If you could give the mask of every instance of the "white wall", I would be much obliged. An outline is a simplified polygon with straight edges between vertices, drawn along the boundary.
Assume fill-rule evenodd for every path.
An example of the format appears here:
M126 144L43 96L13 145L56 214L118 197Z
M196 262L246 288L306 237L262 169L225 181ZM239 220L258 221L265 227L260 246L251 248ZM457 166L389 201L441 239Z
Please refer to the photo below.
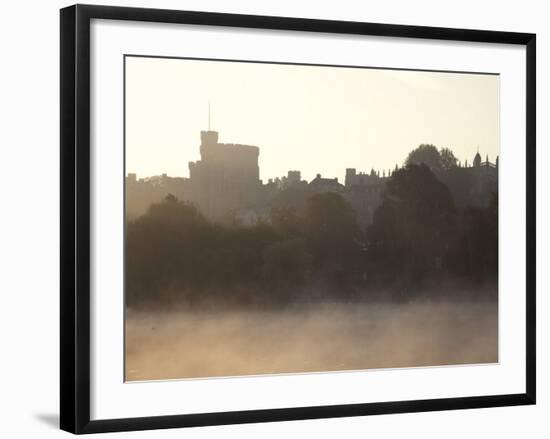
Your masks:
M53 437L65 434L57 430L58 394L58 249L59 172L58 155L58 39L58 9L71 3L59 1L25 1L2 4L1 22L0 114L2 122L0 132L0 189L1 193L0 238L0 327L1 347L0 376L4 381L0 387L0 429L3 437ZM550 235L541 225L548 219L548 193L550 189L550 177L543 175L542 165L550 156L542 147L548 140L548 128L542 123L549 118L550 89L544 77L549 77L550 30L545 2L532 0L517 2L463 0L459 2L394 0L370 2L337 1L300 3L284 0L261 2L251 0L111 1L101 2L106 4L288 16L530 32L537 32L538 58L538 206L539 372L548 366L548 350L541 349L548 339L550 325L540 317L550 311L542 293L550 287L550 278L548 274ZM236 437L243 438L270 437L366 437L454 438L469 437L548 437L550 429L546 414L550 413L549 382L545 373L538 373L538 406L382 416L220 427L121 434L113 437L178 437L184 432L188 438Z

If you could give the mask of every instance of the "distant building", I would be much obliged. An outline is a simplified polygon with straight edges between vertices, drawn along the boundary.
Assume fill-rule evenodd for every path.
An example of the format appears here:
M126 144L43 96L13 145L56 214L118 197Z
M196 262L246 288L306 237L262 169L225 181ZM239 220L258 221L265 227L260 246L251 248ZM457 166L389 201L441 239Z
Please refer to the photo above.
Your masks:
M459 166L436 174L441 181L446 184L453 197L456 206L460 208L467 207L472 207L483 208L488 207L493 193L498 193L498 157L497 155L495 163L491 163L487 156L485 161L481 161L481 156L478 151L475 156L473 162L473 166Z
M301 172L299 171L288 171L287 180L287 184L290 186L296 185L300 183L301 181Z
M202 131L200 148L201 160L189 163L189 199L197 204L202 211L209 217L218 218L230 211L251 206L258 202L260 186L258 159L259 155L259 148L255 146L236 144L218 143L218 131Z
M166 195L171 194L180 199L186 199L189 192L187 183L189 179L178 177L170 177L165 174L144 178L138 179L136 173L129 173L125 179L126 185L125 213L128 220L143 214L152 203L161 201Z
M344 186L338 182L338 178L322 178L321 174L317 174L315 178L309 183L309 187L311 191L315 193L330 192L341 192L344 190Z
M168 194L193 203L209 218L216 220L225 218L238 220L245 224L252 224L260 220L269 221L271 207L289 207L299 211L305 208L308 198L314 193L333 192L341 194L355 210L359 224L364 227L371 223L375 211L381 203L386 184L398 167L391 171L384 170L380 177L380 171L358 172L355 167L346 169L344 185L335 178L326 178L318 174L309 183L302 179L300 170L289 170L286 176L269 179L265 185L259 178L259 147L249 145L218 143L218 131L201 131L200 160L189 163L189 178L171 177L164 175L138 179L134 172L126 176L126 218L133 218L144 213L150 204L161 201ZM478 151L470 167L466 163L435 174L449 189L457 207L488 207L492 194L498 191L498 156L493 164L487 158L483 162Z
M372 222L374 212L381 202L381 197L385 187L387 177L381 177L372 168L369 174L362 172L357 173L356 168L346 168L345 189L344 196L352 206L356 212L360 225L364 227Z

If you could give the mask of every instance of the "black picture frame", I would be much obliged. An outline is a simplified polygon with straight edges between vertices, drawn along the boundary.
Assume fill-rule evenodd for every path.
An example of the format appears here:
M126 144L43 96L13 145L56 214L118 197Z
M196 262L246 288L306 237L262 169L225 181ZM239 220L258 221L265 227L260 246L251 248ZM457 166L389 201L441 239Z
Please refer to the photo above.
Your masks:
M535 266L536 248L535 164L536 130L536 34L351 22L168 10L102 6L76 5L60 10L60 120L61 210L60 365L60 428L76 434L151 429L339 417L536 404ZM90 420L90 129L90 23L91 19L123 20L280 30L413 38L522 45L526 47L526 145L527 149L526 240L526 373L526 392L515 394L341 405L143 417L123 419Z

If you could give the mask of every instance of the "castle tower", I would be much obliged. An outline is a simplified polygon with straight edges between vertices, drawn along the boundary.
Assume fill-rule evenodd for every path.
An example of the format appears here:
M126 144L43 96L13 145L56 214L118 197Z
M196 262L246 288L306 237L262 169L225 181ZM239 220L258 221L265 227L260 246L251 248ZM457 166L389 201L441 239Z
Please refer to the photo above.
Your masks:
M259 154L259 148L255 146L238 144L219 143L218 132L212 130L200 131L200 160L193 162L189 162L189 185L192 196L191 201L197 204L203 213L211 218L218 218L230 211L235 210L251 205L256 201L258 194L258 189L260 185L258 160Z
M202 145L206 146L215 145L218 143L218 133L217 131L213 131L207 130L209 131L201 131L200 135L201 139L201 147Z
M345 186L350 186L356 183L356 169L354 168L347 168L346 171L345 182Z

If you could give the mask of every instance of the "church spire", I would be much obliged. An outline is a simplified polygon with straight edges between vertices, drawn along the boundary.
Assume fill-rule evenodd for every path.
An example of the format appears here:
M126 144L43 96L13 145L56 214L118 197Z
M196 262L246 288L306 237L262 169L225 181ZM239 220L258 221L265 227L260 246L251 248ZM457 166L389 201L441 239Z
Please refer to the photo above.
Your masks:
M473 161L473 166L475 167L479 167L481 164L481 156L479 152L479 144L477 147L477 151Z

